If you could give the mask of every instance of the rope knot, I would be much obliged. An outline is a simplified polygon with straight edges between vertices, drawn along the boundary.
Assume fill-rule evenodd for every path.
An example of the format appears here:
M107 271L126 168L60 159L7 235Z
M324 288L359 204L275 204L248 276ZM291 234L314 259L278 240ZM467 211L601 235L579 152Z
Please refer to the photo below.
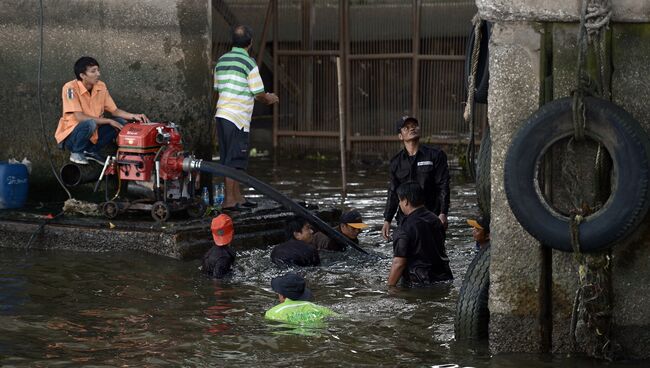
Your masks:
M607 29L611 18L611 6L609 0L588 0L589 2L586 7L585 22L585 26L590 42L593 37L597 37L602 29Z

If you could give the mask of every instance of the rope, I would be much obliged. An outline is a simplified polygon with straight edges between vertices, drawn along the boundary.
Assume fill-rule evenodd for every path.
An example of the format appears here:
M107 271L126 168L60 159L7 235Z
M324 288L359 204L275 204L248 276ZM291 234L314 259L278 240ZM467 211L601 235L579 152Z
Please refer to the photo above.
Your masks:
M476 173L474 156L475 158L475 153L474 134L475 134L473 117L474 107L474 102L476 90L475 84L479 61L479 57L480 45L482 37L481 30L482 21L478 13L472 18L472 23L474 27L474 36L472 52L471 56L472 60L471 71L468 77L468 94L463 115L464 119L469 126L469 140L466 152L468 170L472 179L475 180Z
M482 21L478 13L472 18L472 23L474 27L474 40L471 58L472 58L471 72L468 78L468 95L463 116L466 122L471 122L473 115L473 108L476 89L475 85L478 66L480 45L482 37L481 28Z
M606 253L591 255L582 255L580 243L580 224L605 201L603 192L597 191L595 198L596 203L591 209L582 198L580 191L580 185L577 181L578 175L576 160L578 156L573 149L573 142L585 140L586 112L584 101L585 95L596 95L611 100L611 94L606 61L606 34L611 16L611 8L609 0L582 0L578 38L577 88L573 93L573 111L574 135L567 144L566 157L562 166L562 177L567 192L573 203L569 223L570 237L576 263L578 267L579 284L574 301L571 318L570 334L572 348L574 351L577 343L576 331L579 319L584 323L591 335L585 336L585 344L592 347L591 355L612 361L618 347L610 341L612 297L611 286L610 255ZM609 177L605 174L606 164L606 152L600 143L595 160L595 181L604 183ZM586 70L586 60L589 44L593 47L597 65L597 79L593 82Z

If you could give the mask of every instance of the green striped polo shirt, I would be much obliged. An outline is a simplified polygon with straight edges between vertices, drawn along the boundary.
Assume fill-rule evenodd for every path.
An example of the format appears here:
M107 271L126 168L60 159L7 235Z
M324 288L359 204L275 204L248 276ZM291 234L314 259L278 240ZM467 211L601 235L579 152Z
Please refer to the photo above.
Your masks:
M231 51L220 57L214 71L214 89L219 93L219 97L215 117L227 119L233 123L239 128L247 132L250 130L250 124L254 103L254 95L264 92L264 85L259 73L259 70L254 60L250 57L245 49L237 47L233 47Z

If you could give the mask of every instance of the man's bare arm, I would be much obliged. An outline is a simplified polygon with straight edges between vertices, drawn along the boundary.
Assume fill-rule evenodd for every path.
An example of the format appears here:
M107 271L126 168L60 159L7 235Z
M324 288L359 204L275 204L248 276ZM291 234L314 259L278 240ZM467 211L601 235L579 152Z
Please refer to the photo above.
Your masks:
M388 279L388 286L395 286L400 279L405 268L407 264L407 258L401 257L393 257L392 265L391 268Z

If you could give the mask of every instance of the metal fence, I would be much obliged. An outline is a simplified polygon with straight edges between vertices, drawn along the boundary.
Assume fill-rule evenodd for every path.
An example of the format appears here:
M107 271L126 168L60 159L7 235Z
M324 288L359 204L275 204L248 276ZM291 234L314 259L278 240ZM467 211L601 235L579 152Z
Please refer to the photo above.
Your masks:
M343 119L345 150L354 155L373 155L386 156L395 152L399 145L393 123L404 114L419 117L425 141L440 144L451 144L468 141L469 128L462 118L465 95L463 84L466 39L476 7L473 0L269 0L243 0L233 1L213 0L213 27L216 31L213 46L215 59L228 49L227 29L229 25L243 23L252 25L260 35L253 49L263 72L267 71L273 78L265 83L280 96L280 104L273 109L272 139L274 147L289 149L293 151L339 151L341 115ZM485 125L486 108L479 105L475 114L479 128ZM337 72L337 58L341 64L341 76ZM337 85L340 76L342 89Z

